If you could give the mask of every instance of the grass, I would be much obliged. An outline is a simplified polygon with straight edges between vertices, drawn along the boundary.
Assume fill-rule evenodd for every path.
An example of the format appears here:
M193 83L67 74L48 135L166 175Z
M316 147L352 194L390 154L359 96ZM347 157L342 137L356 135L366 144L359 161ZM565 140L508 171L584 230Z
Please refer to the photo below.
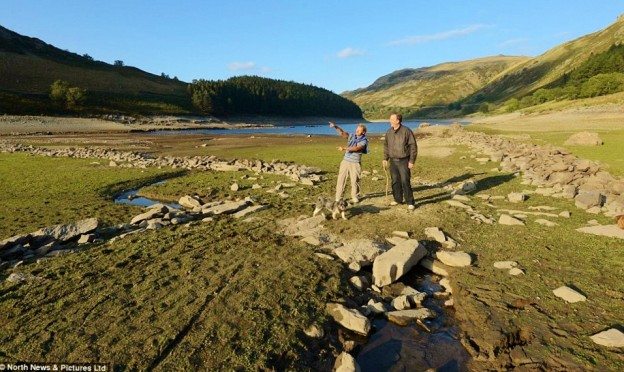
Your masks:
M335 148L344 141L334 138L225 138L221 139L195 138L154 143L151 151L159 154L214 155L227 158L281 159L322 168L328 180L315 188L297 186L284 190L292 196L284 200L266 191L279 182L291 182L282 176L241 172L188 172L161 185L144 188L143 194L174 200L187 193L215 199L251 196L272 207L257 214L260 220L251 224L221 216L211 223L152 231L49 260L41 264L24 265L15 270L33 275L39 279L18 286L0 281L0 355L11 360L113 361L119 370L148 369L328 369L333 361L331 353L319 354L319 350L331 350L336 347L330 337L314 343L300 332L313 321L333 332L322 310L325 302L353 295L345 280L348 276L339 262L319 260L310 248L277 232L276 220L312 211L308 203L318 194L333 193L340 154ZM517 329L528 329L532 337L523 347L527 354L544 360L554 356L586 368L623 369L624 361L618 352L592 344L588 336L624 320L624 285L620 279L624 271L620 240L577 233L574 229L593 219L610 224L605 217L585 214L569 201L533 195L523 204L494 201L495 209L476 197L469 202L477 211L497 219L501 208L528 210L529 206L548 205L573 212L571 219L555 218L559 226L548 228L532 222L538 217L528 216L526 226L478 225L464 212L441 202L449 197L447 189L419 184L414 189L419 207L414 215L401 208L388 208L381 199L367 199L349 210L350 220L328 221L326 228L344 240L365 237L382 240L394 230L410 231L418 240L425 240L424 228L437 225L460 243L460 249L476 256L475 266L451 271L458 317L464 334L508 351L514 346L508 341ZM171 174L169 170L132 170L91 165L91 160L59 159L0 154L0 176L7 196L0 205L0 215L21 204L22 211L36 210L44 199L54 204L40 212L45 218L26 211L21 216L21 225L42 227L42 221L74 220L90 211L114 220L127 220L128 211L102 197L102 191ZM492 171L493 163L482 165L470 159L468 149L454 145L454 153L446 157L431 157L424 147L414 170L415 180L457 183L469 177L478 181L479 193L502 196L525 188L517 177ZM587 295L589 301L570 305L553 296L551 290L563 285L574 285ZM364 157L364 169L382 176L380 140L371 140L371 153ZM497 260L517 260L527 274L515 278L491 266ZM365 195L384 195L385 180L372 181L373 173L362 180ZM524 310L511 310L508 305L518 298L535 303ZM235 180L244 187L234 194L228 187ZM12 230L7 219L2 219L4 231ZM262 184L263 190L250 190L253 183ZM20 175L8 183L6 174ZM67 209L68 205L92 206L83 208ZM4 277L14 270L5 270L0 276Z
M31 232L45 226L69 222L84 218L96 217L103 223L108 225L128 222L129 218L141 208L112 204L113 195L125 190L153 182L158 179L167 178L179 173L170 170L144 169L110 168L107 161L98 160L96 165L92 159L78 159L35 157L23 154L0 154L0 188L4 194L0 201L0 237L5 238L13 235Z

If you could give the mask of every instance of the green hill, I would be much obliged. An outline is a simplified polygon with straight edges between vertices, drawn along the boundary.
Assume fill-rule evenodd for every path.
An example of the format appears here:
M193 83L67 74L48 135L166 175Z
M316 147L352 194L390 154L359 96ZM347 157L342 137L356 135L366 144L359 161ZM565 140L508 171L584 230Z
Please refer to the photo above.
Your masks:
M624 16L620 16L615 23L600 31L583 36L555 47L549 50L541 55L514 66L496 78L492 82L475 92L463 102L470 104L477 104L481 102L500 103L512 98L521 98L533 93L541 88L560 86L571 76L584 75L587 79L588 67L596 64L588 61L598 55L609 51L613 46L624 42ZM593 73L598 74L601 69L594 69Z
M504 56L494 56L465 61L445 63L430 67L400 70L379 78L372 84L365 88L342 93L343 96L356 102L363 110L366 117L371 118L377 118L384 117L392 111L399 111L408 116L439 116L448 111L448 105L470 95L483 87L494 78L511 67L528 60L528 57Z
M59 49L40 40L21 35L0 26L0 112L10 113L57 112L64 109L49 105L48 96L50 85L57 80L63 80L74 86L88 90L88 98L84 105L91 111L109 112L118 111L133 113L184 113L192 110L186 90L187 84L178 80L151 74L134 67L119 66L93 60L90 56L83 56Z

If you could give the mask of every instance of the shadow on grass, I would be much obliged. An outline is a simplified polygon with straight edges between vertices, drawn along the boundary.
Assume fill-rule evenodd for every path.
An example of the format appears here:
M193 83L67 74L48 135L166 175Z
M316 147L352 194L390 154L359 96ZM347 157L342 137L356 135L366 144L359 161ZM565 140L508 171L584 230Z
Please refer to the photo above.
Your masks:
M499 175L487 177L482 179L477 182L475 190L465 193L468 195L473 195L479 192L493 188L510 181L516 177L511 174ZM422 198L415 198L415 204L419 206L436 203L453 198L450 192L441 192L440 193ZM468 173L454 178L461 179L468 174L468 178L475 174Z
M102 197L108 199L115 199L120 194L127 191L144 187L156 183L161 182L166 180L183 176L190 172L186 170L178 170L170 173L152 176L150 177L115 183L101 188L96 192Z

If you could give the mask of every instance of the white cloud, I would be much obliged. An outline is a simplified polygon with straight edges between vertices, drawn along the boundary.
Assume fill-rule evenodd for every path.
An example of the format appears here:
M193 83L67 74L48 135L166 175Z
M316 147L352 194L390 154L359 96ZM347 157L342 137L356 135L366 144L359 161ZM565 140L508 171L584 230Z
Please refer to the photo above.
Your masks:
M338 58L344 59L352 57L361 56L365 54L364 50L356 49L351 47L347 47L338 52L337 55Z
M249 61L247 62L233 62L229 64L228 65L228 69L232 71L248 70L252 70L256 68L256 66L255 62Z
M508 47L515 46L526 43L529 40L526 38L513 38L515 39L511 39L501 42L502 43L498 44L498 47L503 48Z
M433 41L443 40L466 35L473 33L488 26L481 24L476 24L460 29L455 29L428 35L419 35L411 36L401 39L392 41L387 44L393 46L398 45L412 45L424 43L428 42Z

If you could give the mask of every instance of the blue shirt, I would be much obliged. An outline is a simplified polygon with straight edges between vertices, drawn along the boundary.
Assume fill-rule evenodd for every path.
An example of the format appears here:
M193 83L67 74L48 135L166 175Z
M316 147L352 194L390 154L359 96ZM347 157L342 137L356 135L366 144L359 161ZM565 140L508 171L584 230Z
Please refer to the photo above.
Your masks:
M361 136L358 136L352 133L349 137L347 146L350 147L364 146L364 148L358 152L352 152L346 151L344 156L344 160L356 163L360 163L361 159L361 155L364 153L368 153L368 140L365 134Z

